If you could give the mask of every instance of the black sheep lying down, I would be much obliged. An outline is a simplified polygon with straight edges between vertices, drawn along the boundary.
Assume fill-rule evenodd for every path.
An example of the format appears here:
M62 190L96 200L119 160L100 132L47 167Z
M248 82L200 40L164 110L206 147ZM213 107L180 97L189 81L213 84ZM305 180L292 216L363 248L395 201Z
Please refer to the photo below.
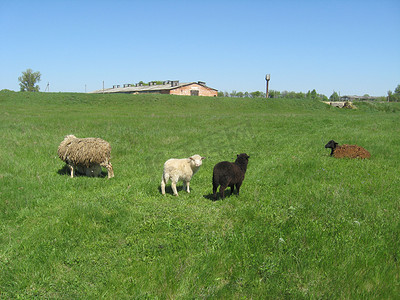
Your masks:
M245 153L237 155L237 158L234 163L226 161L220 162L215 165L213 171L213 192L214 200L218 199L217 198L217 190L219 185L221 198L224 198L224 192L228 185L231 189L231 194L233 194L235 184L238 196L239 194L241 185L244 179L247 168L249 156Z

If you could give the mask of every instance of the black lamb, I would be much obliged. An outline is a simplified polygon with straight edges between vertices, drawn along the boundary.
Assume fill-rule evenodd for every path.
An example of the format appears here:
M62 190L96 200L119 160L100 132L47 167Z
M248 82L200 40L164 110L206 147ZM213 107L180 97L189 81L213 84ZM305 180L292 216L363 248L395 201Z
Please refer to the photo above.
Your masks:
M229 162L225 161L220 162L215 165L213 171L213 192L214 200L218 199L217 198L217 190L220 185L220 193L222 200L224 197L224 192L228 185L231 189L231 195L234 191L234 187L236 184L237 195L239 195L241 185L244 179L247 168L249 156L245 153L241 154L237 155L237 158L234 163Z

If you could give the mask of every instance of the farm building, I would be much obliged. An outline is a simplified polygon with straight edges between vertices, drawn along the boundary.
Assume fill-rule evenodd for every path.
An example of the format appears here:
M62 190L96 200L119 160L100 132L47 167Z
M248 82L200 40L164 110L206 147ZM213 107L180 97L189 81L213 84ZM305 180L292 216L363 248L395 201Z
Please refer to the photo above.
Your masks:
M370 96L364 95L366 96L349 95L345 95L339 98L341 99L339 100L344 101L361 101L376 100L377 97Z
M205 82L200 81L196 82L184 83L179 83L179 81L165 81L160 84L154 81L147 84L139 83L134 85L130 84L124 84L122 88L120 85L114 85L113 88L110 88L94 91L91 93L127 93L131 94L148 93L168 94L175 95L200 96L206 96L217 97L218 90L208 87L207 87Z

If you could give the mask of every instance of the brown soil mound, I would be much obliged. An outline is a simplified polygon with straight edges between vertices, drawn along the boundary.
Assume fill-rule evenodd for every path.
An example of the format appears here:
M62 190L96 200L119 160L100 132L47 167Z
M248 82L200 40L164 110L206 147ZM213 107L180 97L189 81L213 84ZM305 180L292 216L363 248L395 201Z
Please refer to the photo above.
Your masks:
M355 145L345 145L347 144L339 146L334 150L333 156L336 158L354 158L369 159L371 155L370 154L367 150L362 147Z

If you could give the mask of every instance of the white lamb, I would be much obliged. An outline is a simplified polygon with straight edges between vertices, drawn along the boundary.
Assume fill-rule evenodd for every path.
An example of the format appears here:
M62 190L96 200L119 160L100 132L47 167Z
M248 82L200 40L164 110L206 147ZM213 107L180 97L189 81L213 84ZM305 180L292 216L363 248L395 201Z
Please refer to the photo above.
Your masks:
M163 172L161 183L161 189L163 196L165 193L165 186L171 178L171 185L174 195L178 196L176 185L178 181L183 181L183 189L186 189L187 192L190 193L189 185L192 177L199 169L202 164L202 160L206 158L197 155L190 156L192 157L181 159L170 159L165 162Z

